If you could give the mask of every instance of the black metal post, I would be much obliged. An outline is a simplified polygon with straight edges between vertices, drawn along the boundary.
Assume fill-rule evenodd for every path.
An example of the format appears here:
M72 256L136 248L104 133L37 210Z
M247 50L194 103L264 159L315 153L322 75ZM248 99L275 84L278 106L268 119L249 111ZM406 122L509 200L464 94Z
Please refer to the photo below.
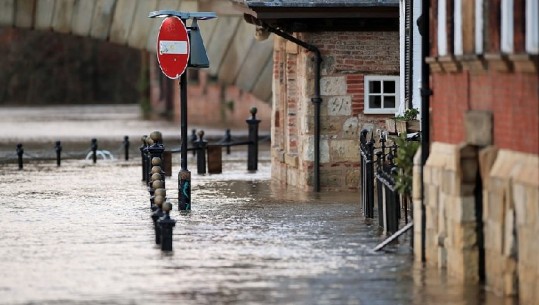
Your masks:
M192 129L190 137L190 142L192 147L196 147L197 135L196 129ZM195 156L197 152L196 150L192 150L193 157L194 156Z
M124 141L123 141L125 157L125 161L128 161L129 159L129 147L130 145L129 138L128 136L124 136Z
M231 130L227 128L225 132L224 143L229 144L232 142ZM231 148L230 145L227 145L226 148L226 153L228 156L231 152Z
M200 174L206 174L206 149L207 143L208 142L203 139L204 135L204 131L200 130L198 133L199 138L197 142L196 141L197 153L197 173Z
M56 157L57 165L58 167L61 166L61 154L62 150L61 141L56 141L55 145Z
M373 167L374 141L372 140L366 143L367 149L367 155L366 153L367 158L365 166L366 166L366 207L365 216L368 218L374 218L374 165Z
M92 157L93 163L95 164L97 160L97 151L98 147L97 143L97 139L93 138L91 141L91 145Z
M142 181L146 181L147 173L146 175L147 165L147 159L146 150L147 146L146 141L147 136L145 135L141 137L142 144L139 149L141 153L142 173Z
M178 206L179 210L191 210L191 174L187 167L187 140L188 142L187 128L187 77L185 72L180 77L180 107L181 115L180 113L181 125L181 169L178 175L179 206Z
M246 120L249 129L248 138L249 142L248 147L248 161L247 167L248 171L256 171L258 163L258 134L259 124L261 120L256 119L257 108L253 106L250 110L251 115L250 119Z
M154 225L155 239L155 243L160 245L161 241L161 227L158 222L159 219L164 216L164 214L162 208L163 204L165 201L164 197L160 197L162 198L154 198L154 203L156 204L152 207L154 211L152 212L151 217Z
M16 151L18 158L18 166L19 170L23 170L23 157L24 151L23 146L20 142L16 147Z

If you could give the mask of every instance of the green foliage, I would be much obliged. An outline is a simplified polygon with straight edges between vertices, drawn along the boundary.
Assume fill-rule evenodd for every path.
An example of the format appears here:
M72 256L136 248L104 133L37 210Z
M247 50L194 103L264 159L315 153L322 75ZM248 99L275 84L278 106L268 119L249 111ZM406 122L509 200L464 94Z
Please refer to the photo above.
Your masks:
M404 115L401 115L394 117L399 120L409 121L416 120L419 113L419 110L414 108L409 108L411 109L407 109L404 113Z
M398 146L397 155L395 159L395 163L399 169L395 177L396 181L397 188L401 194L408 197L412 195L413 175L413 158L419 147L420 143L416 141L406 141L406 134L401 134L399 138L395 139Z

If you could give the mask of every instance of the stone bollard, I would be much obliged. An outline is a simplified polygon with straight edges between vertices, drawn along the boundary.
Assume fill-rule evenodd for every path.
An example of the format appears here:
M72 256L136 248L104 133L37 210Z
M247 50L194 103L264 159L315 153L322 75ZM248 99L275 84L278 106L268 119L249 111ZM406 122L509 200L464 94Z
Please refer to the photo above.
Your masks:
M155 205L155 209L151 215L152 220L153 220L155 235L155 242L156 244L160 244L161 240L161 234L160 225L158 224L158 220L162 217L164 216L163 209L162 211L163 204L165 201L165 189L163 188L159 188L161 189L156 189L154 201Z
M198 133L199 139L196 143L197 151L197 173L200 174L206 174L206 149L207 143L208 142L203 139L204 135L204 131L200 130Z
M20 142L16 147L16 151L18 158L18 166L19 170L23 170L23 157L24 151L23 146Z
M56 141L55 145L56 157L57 165L58 167L61 166L61 154L62 150L61 141Z
M256 171L258 163L258 132L260 120L256 119L257 108L255 107L250 108L251 118L246 121L248 125L248 138L249 142L248 149L248 156L247 167L248 171Z
M147 140L147 135L143 135L141 138L142 144L139 148L139 149L141 153L142 173L142 181L146 181L147 177L147 173L146 173L148 166L147 149L146 138Z
M173 229L176 223L176 220L170 218L169 214L172 208L172 204L168 201L163 202L163 212L166 214L157 221L160 227L161 235L161 251L172 251Z
M128 161L129 159L129 149L130 145L129 138L128 136L124 136L124 140L123 143L124 149L125 161Z
M96 137L91 140L91 144L92 158L94 164L95 164L97 160L97 152L98 146Z
M162 135L159 131L155 131L150 134L149 138L148 143L151 143L147 150L150 157L151 162L151 166L162 166L163 154L165 149L162 143ZM151 168L148 169L148 175L151 176ZM164 175L163 177L163 183L164 181ZM150 182L152 180L149 178Z

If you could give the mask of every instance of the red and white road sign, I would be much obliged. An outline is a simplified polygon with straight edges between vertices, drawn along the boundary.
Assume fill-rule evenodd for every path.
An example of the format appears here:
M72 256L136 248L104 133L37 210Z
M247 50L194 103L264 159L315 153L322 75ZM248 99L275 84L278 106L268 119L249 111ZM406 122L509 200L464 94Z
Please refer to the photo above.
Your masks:
M188 64L190 49L190 45L188 33L184 22L179 18L175 16L171 16L164 19L160 27L157 39L157 58L162 72L168 77L172 79L177 79L183 74Z

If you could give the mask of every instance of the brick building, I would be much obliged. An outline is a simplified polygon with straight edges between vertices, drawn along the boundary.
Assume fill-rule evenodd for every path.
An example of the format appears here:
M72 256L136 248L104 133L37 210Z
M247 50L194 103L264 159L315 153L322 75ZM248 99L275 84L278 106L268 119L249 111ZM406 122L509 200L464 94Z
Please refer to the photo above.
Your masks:
M496 0L492 1L432 0L430 4L430 53L426 60L430 67L430 85L432 92L430 99L430 153L423 169L423 202L419 190L416 192L414 226L417 258L424 256L427 263L445 269L450 276L459 277L464 283L484 280L488 289L505 296L518 295L521 304L539 304L539 258L539 157L539 94L538 75L539 29L538 2L534 0ZM421 210L425 212L425 222L421 221ZM421 246L421 233L425 239Z
M272 179L284 184L302 189L347 190L357 190L359 186L359 131L365 128L370 130L382 128L384 119L395 114L399 107L399 13L397 0L377 1L284 1L276 3L271 1L237 1L245 12L246 20L257 25L260 36L265 32L274 32L273 73L272 135Z

